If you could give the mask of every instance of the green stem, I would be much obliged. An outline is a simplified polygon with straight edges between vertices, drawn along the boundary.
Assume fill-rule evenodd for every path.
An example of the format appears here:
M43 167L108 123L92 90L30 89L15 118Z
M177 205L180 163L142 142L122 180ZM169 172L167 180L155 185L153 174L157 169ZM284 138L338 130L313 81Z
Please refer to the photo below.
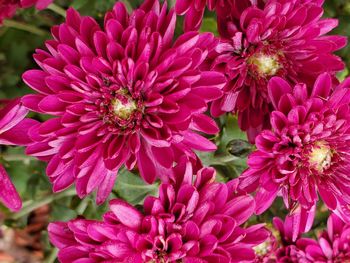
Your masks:
M21 30L35 34L41 36L43 36L47 34L47 32L31 25L30 25L20 22L12 20L5 20L4 19L3 24L5 27L13 28Z
M65 18L66 16L66 10L57 5L53 3L49 5L48 8L50 10L61 16Z
M176 2L176 0L170 0L169 3L170 1L169 8L170 8L174 7Z
M234 161L235 161L240 158L237 157L232 155L227 155L225 156L219 156L214 159L212 164L217 163L228 163Z
M122 182L120 182L121 185L125 187L128 187L134 189L151 189L158 188L154 186L156 185L138 185L130 184Z
M89 202L90 202L89 198L86 198L82 200L78 206L77 205L76 211L78 215L83 215L83 214L88 206Z
M22 217L43 206L49 204L55 200L58 200L67 197L76 195L76 189L72 188L62 192L56 194L52 194L48 196L44 196L41 200L31 201L26 202L22 209L21 208L20 212L16 213L11 216L11 219L16 220L17 220Z
M57 248L53 248L51 251L51 252L45 260L44 262L47 263L54 263L57 257L58 251L58 249Z
M1 154L0 155L0 159L2 159L8 162L15 161L22 161L26 164L28 164L32 161L36 160L36 159L30 156L18 154L11 154L3 153Z

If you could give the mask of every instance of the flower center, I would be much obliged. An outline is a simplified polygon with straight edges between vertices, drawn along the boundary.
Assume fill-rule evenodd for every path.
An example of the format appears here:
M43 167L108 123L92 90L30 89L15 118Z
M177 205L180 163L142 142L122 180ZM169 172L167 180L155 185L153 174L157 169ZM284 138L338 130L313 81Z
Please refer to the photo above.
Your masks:
M112 86L105 88L103 94L102 99L95 101L99 108L99 113L102 118L104 123L108 125L111 132L124 134L135 131L133 130L140 124L143 114L143 110L144 108L142 99L141 94L137 93L130 94L129 90L126 88L120 88L117 86Z
M164 251L156 250L155 253L156 259L153 259L147 263L166 263L168 262L167 257L167 253Z
M334 263L350 263L350 257L347 252L340 252L339 254L333 257Z
M271 245L270 240L266 240L266 241L258 245L253 248L256 254L256 255L260 256L264 256L267 255L271 248Z
M137 110L137 105L135 101L130 98L130 96L124 95L124 97L120 97L113 100L112 103L113 109L113 113L119 118L123 120L126 120L130 118L133 113Z
M281 67L277 55L269 55L261 53L257 53L259 54L255 54L248 59L248 64L254 65L255 66L257 71L260 76L275 76Z
M309 156L309 161L312 166L316 168L319 172L323 172L323 171L328 169L331 165L331 164L333 153L331 149L328 145L323 142L319 142L321 143L318 143L313 147L311 152Z

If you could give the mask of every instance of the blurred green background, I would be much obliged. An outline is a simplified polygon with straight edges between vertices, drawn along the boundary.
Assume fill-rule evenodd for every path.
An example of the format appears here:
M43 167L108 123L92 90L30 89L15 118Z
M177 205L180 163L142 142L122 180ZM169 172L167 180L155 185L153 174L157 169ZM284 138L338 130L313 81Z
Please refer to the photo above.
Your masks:
M24 208L19 214L12 214L5 208L0 205L0 214L1 234L13 229L26 230L32 223L35 218L37 209L46 205L45 218L42 226L37 232L28 236L37 235L40 246L26 248L32 251L39 251L39 261L22 261L25 262L55 262L56 250L49 245L45 228L47 221L62 220L68 220L83 215L89 218L99 218L106 209L106 205L97 208L94 202L94 197L89 197L82 201L74 196L74 190L70 189L62 193L52 195L50 185L45 175L45 165L30 157L24 156L22 148L1 147L0 160L5 166L24 200ZM63 16L59 14L62 8L74 7L83 15L89 15L94 17L102 23L104 13L114 5L115 0L56 0L51 9L44 10L39 12L33 8L25 10L18 10L17 15L0 28L0 99L4 100L24 95L30 91L21 80L21 76L26 69L37 67L32 61L32 55L36 48L42 48L45 40L50 38L50 27L63 21ZM226 181L239 175L245 167L246 160L244 152L251 150L251 146L239 141L232 142L233 139L245 139L245 135L239 131L235 117L222 117L219 121L223 132L215 138L219 146L218 152L214 154L201 154L204 164L216 167L219 175L218 180ZM147 194L157 194L157 185L145 185L138 176L122 170L111 197L122 197L134 205L140 204ZM339 26L333 33L350 36L350 0L326 0L325 7L325 17L331 17L339 19ZM278 215L282 216L286 213L282 208L282 204L277 202L269 211L259 218L253 218L254 221L270 221L273 216ZM214 14L207 12L201 30L216 33L216 24ZM338 53L350 69L350 44ZM322 212L324 208L320 207L320 212L315 223L316 229L312 234L320 227L324 225L327 214ZM123 0L129 9L136 8L143 0ZM0 262L13 262L11 261L1 261L1 254L4 249L1 244L3 238L0 233ZM338 75L342 79L348 75L348 68ZM31 117L44 120L45 116L31 115ZM179 25L176 33L181 35L181 26ZM27 30L23 30L15 27L21 27ZM171 6L174 1L170 1Z

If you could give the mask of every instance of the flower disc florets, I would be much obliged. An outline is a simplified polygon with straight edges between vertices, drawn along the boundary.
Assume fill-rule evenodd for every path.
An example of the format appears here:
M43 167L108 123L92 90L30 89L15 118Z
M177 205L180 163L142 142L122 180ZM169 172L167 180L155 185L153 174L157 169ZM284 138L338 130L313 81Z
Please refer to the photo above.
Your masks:
M100 104L99 110L102 118L105 123L109 125L110 132L117 134L123 134L137 130L139 130L144 111L143 99L141 93L136 93L130 94L129 89L116 87L114 90L112 86L107 88L102 100L97 100L95 104Z

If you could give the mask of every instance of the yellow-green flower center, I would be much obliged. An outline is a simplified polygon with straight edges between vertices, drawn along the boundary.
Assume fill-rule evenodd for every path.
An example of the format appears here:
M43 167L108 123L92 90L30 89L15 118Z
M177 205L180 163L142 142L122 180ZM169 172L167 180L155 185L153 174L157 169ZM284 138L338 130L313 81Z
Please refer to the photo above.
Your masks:
M253 248L257 256L262 257L267 256L271 250L273 245L273 242L278 242L276 243L281 244L281 237L280 232L275 229L272 225L273 224L267 224L266 227L267 228L271 231L272 235L272 236L268 238L262 243L254 247Z
M272 76L276 75L278 71L281 67L280 63L279 63L277 55L269 55L263 54L259 53L261 54L256 54L250 57L248 61L249 64L251 64L255 65L259 74L263 76Z
M260 256L264 256L268 253L271 248L271 242L270 240L266 240L266 241L258 245L253 248L256 254L256 255Z
M123 94L124 95L120 98L116 98L112 101L113 111L115 115L119 118L123 120L125 120L129 119L132 114L137 110L137 105L136 103L129 95Z
M323 171L328 169L331 165L333 153L332 149L325 143L323 142L319 142L313 147L311 152L309 156L309 160L310 164L320 172L324 172Z

